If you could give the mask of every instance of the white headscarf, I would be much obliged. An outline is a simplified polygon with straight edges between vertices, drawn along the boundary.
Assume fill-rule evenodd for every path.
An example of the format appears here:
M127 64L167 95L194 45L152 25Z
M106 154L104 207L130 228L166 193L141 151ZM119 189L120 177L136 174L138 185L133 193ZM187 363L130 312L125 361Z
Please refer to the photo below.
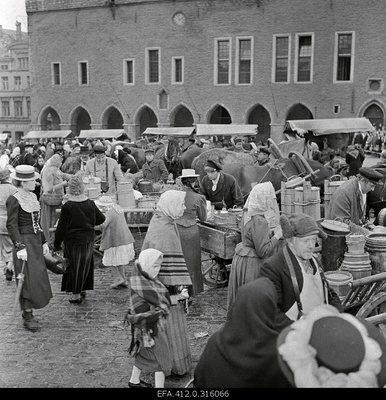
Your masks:
M244 207L247 211L246 215L244 218L244 225L255 215L259 214L264 216L267 220L271 229L280 224L279 223L280 213L273 184L270 182L263 182L265 183L256 184L252 189L249 195Z
M140 265L143 271L147 272L148 273L150 267L152 267L155 263L163 254L161 251L151 248L147 248L149 249L142 250L138 257L137 261Z
M159 211L172 218L172 219L176 219L182 216L185 208L184 206L186 193L185 191L175 190L168 190L161 195L156 208L158 212Z

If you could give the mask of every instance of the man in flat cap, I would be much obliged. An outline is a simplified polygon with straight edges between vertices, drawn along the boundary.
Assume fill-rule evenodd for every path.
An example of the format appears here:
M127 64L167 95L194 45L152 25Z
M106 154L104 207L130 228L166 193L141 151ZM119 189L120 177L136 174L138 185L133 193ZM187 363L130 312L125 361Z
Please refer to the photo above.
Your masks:
M256 154L257 162L259 166L261 166L266 165L270 163L270 152L268 148L269 147L264 147L262 146L258 148L258 152Z
M96 144L93 148L93 152L95 157L90 159L86 164L84 175L88 176L92 175L101 179L101 191L107 195L115 194L117 189L117 182L125 179L120 167L116 160L110 157L106 156L106 148L100 144Z
M221 164L214 160L208 159L204 168L206 174L201 181L200 190L201 194L214 205L216 210L221 210L224 208L228 209L236 206L242 208L244 203L242 192L236 180L232 175L222 172L222 168Z
M151 148L146 148L145 151L145 155L146 161L142 167L143 179L150 180L154 182L157 182L161 181L165 183L168 179L169 173L163 160L159 159L155 159L155 151Z
M325 219L330 220L338 219L349 225L351 233L368 235L370 227L366 218L366 203L367 193L372 192L383 177L383 175L374 169L367 167L361 167L357 176L341 184L332 197L328 208L325 213Z

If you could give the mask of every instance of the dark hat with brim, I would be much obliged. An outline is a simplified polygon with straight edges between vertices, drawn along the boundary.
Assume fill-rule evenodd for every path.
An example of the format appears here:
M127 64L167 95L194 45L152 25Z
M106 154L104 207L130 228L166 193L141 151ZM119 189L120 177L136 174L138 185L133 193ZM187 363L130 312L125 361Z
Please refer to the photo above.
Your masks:
M26 144L25 142L24 148L30 147L34 147L34 143L28 142Z
M374 168L366 167L361 167L359 170L359 174L363 177L368 179L371 182L375 184L379 184L381 182L379 182L383 177L383 175L375 170Z
M156 153L155 152L154 149L150 148L146 148L148 149L145 149L145 154L151 153L152 154Z
M358 371L366 354L366 346L361 333L358 328L349 319L345 319L343 315L337 312L337 314L328 316L324 316L314 322L309 340L305 345L310 346L315 350L315 359L318 367L324 367L336 374L349 374ZM349 318L355 318L359 323L363 324L369 337L378 343L382 353L380 357L381 369L376 375L378 387L383 387L386 383L386 342L385 338L377 327L363 319L349 315ZM304 323L303 318L282 330L277 340L278 356L279 365L287 379L291 383L293 387L296 387L295 378L293 371L290 367L280 351L280 347L286 343L287 338L293 340L293 335L291 339L287 336L296 328L296 324ZM319 307L310 312L315 313L319 309L327 305ZM299 351L296 346L292 348L294 352ZM304 318L307 320L307 314Z
M216 170L222 170L222 167L220 163L214 160L210 159L208 159L206 163L206 166L212 168Z
M96 154L103 154L106 152L106 148L103 145L97 144L93 147L93 152Z

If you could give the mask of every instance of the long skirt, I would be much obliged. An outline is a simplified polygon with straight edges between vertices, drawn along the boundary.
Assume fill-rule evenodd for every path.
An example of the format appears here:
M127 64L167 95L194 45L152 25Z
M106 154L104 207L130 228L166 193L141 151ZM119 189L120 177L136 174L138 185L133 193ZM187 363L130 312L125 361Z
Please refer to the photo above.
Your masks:
M71 263L69 272L63 275L61 287L61 291L70 292L77 294L84 290L93 290L94 286L94 260L93 256L94 246L94 242L92 241L85 244L69 244L64 242L63 256L70 259Z
M27 309L40 309L45 307L53 296L43 254L41 234L21 234L21 241L25 244L27 253L27 260L23 269L24 278L21 289L20 300L20 305L22 310ZM18 259L16 256L16 250L13 255L14 259L15 277L16 277L22 272L23 264L23 260ZM17 278L16 280L17 285L19 284Z
M166 321L166 331L173 360L172 373L178 375L183 375L191 371L192 365L192 358L190 345L188 336L186 314L182 303L178 302L178 304L170 307L170 313Z
M190 295L195 295L203 292L204 288L201 260L201 256L200 237L198 225L194 225L189 227L178 225L177 224L180 235L181 241L181 245L187 268L192 281L192 286L189 292Z

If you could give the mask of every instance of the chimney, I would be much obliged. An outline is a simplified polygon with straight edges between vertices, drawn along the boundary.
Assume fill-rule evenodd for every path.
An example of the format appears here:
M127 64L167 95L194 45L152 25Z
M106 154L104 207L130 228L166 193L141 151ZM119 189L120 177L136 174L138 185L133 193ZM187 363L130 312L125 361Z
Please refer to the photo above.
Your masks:
M21 22L16 22L16 41L22 41L21 24Z

